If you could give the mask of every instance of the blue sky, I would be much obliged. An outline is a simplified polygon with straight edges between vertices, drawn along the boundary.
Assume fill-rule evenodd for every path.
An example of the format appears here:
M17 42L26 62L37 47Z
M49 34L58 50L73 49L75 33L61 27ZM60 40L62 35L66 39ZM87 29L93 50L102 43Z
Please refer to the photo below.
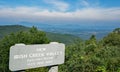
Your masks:
M120 0L0 0L0 24L15 24L23 22L43 23L46 24L68 24L72 23L79 24L83 23L84 24L98 23L101 24L98 22L109 23L113 24L112 23L116 24L120 23Z

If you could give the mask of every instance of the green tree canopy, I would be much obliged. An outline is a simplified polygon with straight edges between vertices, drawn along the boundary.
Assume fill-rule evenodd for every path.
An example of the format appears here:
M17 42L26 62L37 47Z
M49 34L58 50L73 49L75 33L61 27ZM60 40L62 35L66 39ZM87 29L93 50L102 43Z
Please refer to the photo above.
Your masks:
M119 33L120 35L120 28L117 28L112 31L115 33Z
M111 33L107 35L107 36L103 38L104 44L105 45L115 46L119 46L120 48L120 28L115 29L112 33Z

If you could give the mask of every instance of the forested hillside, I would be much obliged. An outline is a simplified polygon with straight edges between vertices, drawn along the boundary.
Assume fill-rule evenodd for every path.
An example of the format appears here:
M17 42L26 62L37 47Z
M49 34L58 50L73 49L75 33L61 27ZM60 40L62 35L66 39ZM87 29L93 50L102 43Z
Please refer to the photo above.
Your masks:
M120 72L120 28L118 28L114 30L101 40L99 41L97 41L95 35L92 35L89 39L84 41L80 40L78 40L74 41L71 45L66 45L65 58L65 63L61 65L59 65L59 72ZM10 46L14 45L16 43L34 44L38 44L49 43L50 41L48 37L47 37L45 32L37 30L35 27L34 27L27 31L22 31L15 33L9 34L9 35L4 37L0 42L0 71L3 72L9 72L8 66L9 60L9 50ZM48 67L42 67L44 68L39 68L26 70L26 72L48 72Z
M54 41L61 42L66 44L70 44L74 42L75 40L80 39L79 37L67 34L62 34L54 33L46 32L45 31L46 35L50 41ZM31 28L19 25L7 25L5 26L0 26L0 39L9 34L14 33L21 31L29 31L30 29Z
M19 25L6 25L4 26L0 26L0 39L4 37L4 36L9 34L13 32L14 33L18 32L19 31L28 31L30 28Z

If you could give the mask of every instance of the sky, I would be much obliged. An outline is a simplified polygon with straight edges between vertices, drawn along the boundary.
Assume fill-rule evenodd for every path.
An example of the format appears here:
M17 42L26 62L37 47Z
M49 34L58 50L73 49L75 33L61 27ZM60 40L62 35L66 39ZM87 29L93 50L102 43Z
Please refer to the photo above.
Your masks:
M7 24L16 24L24 22L35 23L52 24L82 24L89 25L94 23L103 24L108 24L115 25L115 24L119 25L120 23L120 0L0 0L0 25Z

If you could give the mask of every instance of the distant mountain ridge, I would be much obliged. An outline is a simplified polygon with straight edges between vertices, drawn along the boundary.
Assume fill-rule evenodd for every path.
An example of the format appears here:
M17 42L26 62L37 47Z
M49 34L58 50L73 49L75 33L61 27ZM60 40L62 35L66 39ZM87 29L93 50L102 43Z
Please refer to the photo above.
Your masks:
M23 25L4 25L0 26L0 38L2 38L6 35L11 34L9 33L15 32L13 33L20 31L28 31L30 28L22 26Z
M22 22L18 24L29 27L34 26L38 27L37 28L47 32L58 33L65 34L69 34L80 37L81 38L85 40L89 39L91 35L95 35L98 40L102 39L104 37L108 34L114 29L118 27L120 27L120 25L118 24L113 24L115 23L111 24L107 24L103 22L97 23L91 23L93 24L89 23L87 24L81 23L77 24L73 23L69 24L63 24L65 23L61 24L53 24L55 23L51 24L38 23L26 22Z
M73 41L81 38L78 37L73 35L67 34L61 34L57 33L45 32L47 37L50 39L48 40L60 42L67 44L71 44L69 43L75 42ZM0 26L0 39L7 35L11 33L15 33L19 31L27 31L31 28L29 27L28 27L20 25L2 25L4 26Z

